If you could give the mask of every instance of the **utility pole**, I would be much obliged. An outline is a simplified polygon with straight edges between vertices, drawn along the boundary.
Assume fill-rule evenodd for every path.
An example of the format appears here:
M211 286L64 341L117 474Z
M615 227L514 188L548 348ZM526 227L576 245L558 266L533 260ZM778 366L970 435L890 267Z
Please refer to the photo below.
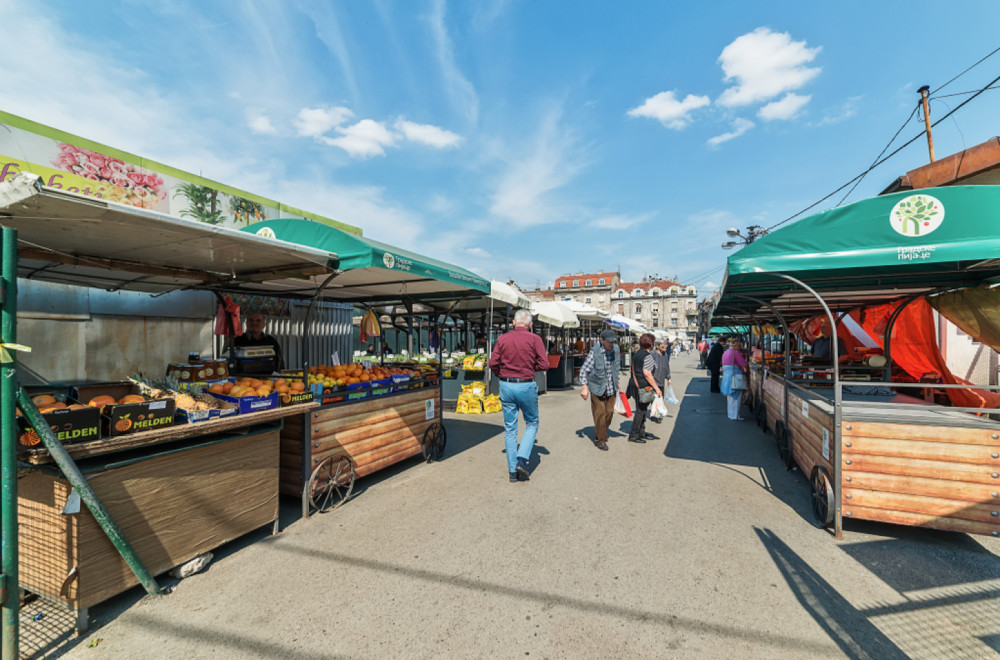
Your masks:
M917 91L921 96L921 100L924 116L925 127L929 152L930 162L935 162L935 158L931 126L929 115L928 95L929 87L930 86L924 85Z

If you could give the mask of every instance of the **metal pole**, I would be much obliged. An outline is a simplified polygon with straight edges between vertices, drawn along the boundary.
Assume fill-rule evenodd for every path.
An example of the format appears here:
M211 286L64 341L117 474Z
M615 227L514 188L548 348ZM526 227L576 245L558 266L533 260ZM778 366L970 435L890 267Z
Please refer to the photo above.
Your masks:
M929 86L925 85L920 88L918 92L921 96L921 101L923 109L925 125L929 154L930 162L935 162L935 156L932 135L932 129L929 117L929 111L928 96Z
M0 367L2 374L0 385L0 419L2 423L2 449L0 453L0 478L2 482L2 501L0 505L0 525L2 529L2 573L0 577L0 594L2 601L2 658L19 658L19 597L18 566L17 471L16 440L17 436L15 407L17 390L16 369L16 359L11 350L9 358ZM0 315L0 331L3 343L16 343L17 263L17 230L10 228L2 228L2 311ZM48 426L43 424L45 430L51 432Z
M834 335L831 339L831 350L834 368L834 394L835 398L833 426L834 434L834 458L833 463L834 471L832 488L835 496L835 514L834 521L836 538L842 538L842 445L842 390L839 375L839 351L836 333L837 322L828 305L816 291L800 280L786 274L776 273L778 276L797 284L814 296L823 308L830 322Z
M61 443L56 437L27 394L23 390L18 393L18 402L23 413L29 422L39 435L45 447L70 484L77 492L109 539L129 566L148 594L159 595L161 591L157 583L114 520L104 507L100 500Z

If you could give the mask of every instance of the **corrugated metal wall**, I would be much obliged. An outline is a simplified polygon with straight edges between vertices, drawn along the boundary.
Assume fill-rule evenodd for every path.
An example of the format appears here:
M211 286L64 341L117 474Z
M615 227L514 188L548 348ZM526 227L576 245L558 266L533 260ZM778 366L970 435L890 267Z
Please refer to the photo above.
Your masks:
M301 366L305 357L304 348L312 364L329 364L333 353L338 351L341 362L348 362L352 353L352 324L353 306L330 303L318 303L314 309L310 331L310 336L307 340L302 339L303 325L309 303L291 302L291 318L270 318L267 323L266 332L274 336L282 345L287 369Z

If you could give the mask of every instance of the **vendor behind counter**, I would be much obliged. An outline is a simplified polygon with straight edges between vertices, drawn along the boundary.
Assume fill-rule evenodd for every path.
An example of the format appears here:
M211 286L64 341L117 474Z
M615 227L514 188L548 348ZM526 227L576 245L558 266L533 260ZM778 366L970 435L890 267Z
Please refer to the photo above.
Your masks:
M242 335L234 339L233 344L237 347L251 347L264 346L273 348L275 354L273 360L257 360L241 365L239 361L234 366L234 373L269 374L284 368L283 354L280 343L272 336L264 332L267 320L262 312L252 312L247 315L245 322L245 330Z

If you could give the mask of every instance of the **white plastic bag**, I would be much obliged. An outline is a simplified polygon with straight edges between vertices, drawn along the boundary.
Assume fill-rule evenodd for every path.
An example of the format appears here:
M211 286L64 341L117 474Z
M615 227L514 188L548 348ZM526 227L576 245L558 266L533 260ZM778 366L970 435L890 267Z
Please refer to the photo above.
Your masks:
M667 385L664 398L666 402L675 405L679 405L680 401L676 396L673 390L671 385Z
M657 396L654 399L650 407L650 419L657 420L661 420L669 414L663 397Z
M614 409L615 413L619 414L627 418L631 418L633 414L628 400L622 391L618 393Z

